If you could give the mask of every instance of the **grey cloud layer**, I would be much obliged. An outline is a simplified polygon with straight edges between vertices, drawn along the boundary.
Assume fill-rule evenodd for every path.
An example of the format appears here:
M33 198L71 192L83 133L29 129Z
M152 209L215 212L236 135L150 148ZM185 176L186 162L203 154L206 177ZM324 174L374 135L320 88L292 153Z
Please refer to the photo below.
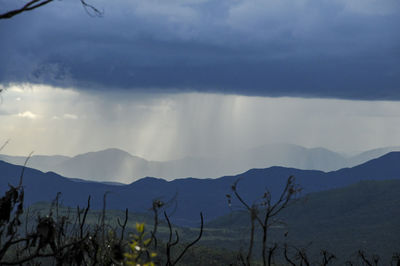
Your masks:
M46 83L60 86L97 89L122 88L141 90L149 89L175 91L201 91L243 94L247 95L333 97L357 99L400 99L400 38L397 28L400 23L400 3L394 0L373 1L341 0L328 1L316 0L281 1L263 0L240 0L236 1L220 0L194 0L186 1L170 0L128 1L119 0L92 2L106 12L104 18L90 18L79 5L79 1L67 1L57 2L33 12L0 23L0 34L7 37L0 43L0 83L21 82Z

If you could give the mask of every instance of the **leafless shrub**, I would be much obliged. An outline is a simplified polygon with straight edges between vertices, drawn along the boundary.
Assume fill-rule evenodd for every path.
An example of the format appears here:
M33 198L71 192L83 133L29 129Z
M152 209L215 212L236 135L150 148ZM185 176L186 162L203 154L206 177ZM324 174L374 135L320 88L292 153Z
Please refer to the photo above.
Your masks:
M250 265L252 259L254 244L254 237L256 225L257 224L262 228L262 242L261 253L263 265L271 265L276 249L277 251L277 246L275 243L272 247L268 248L268 234L271 226L281 223L280 219L277 217L279 213L291 203L298 195L302 189L295 183L295 178L291 175L287 181L285 186L277 201L273 201L270 192L266 190L261 199L262 200L251 205L246 202L239 193L238 188L239 178L231 187L234 197L239 200L239 201L249 213L251 222L250 229L250 240L247 253L245 259L241 253L240 256L240 260L243 265ZM231 202L232 196L228 193L228 201Z

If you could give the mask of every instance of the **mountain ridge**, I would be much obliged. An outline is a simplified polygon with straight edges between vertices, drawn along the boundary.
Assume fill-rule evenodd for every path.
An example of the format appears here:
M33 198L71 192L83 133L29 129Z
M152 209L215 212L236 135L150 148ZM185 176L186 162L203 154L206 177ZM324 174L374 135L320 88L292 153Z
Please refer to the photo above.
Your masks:
M273 167L261 169L252 169L238 175L224 176L213 179L182 178L170 181L158 178L144 178L126 185L117 186L96 182L78 182L51 172L46 173L26 167L23 184L26 188L26 195L27 205L39 201L52 201L58 192L62 192L64 204L69 206L86 205L87 197L91 195L93 208L101 209L103 205L103 196L107 191L107 207L116 209L128 208L132 211L142 211L151 207L153 199L157 199L170 203L170 211L174 210L173 219L179 224L190 224L198 220L198 212L203 211L208 220L230 212L225 195L230 193L231 186L236 180L240 180L237 186L239 192L246 200L253 201L263 194L267 188L271 192L273 199L279 195L289 176L294 175L297 181L303 189L304 193L322 191L346 186L364 180L377 180L400 179L400 152L393 152L379 158L355 167L326 173L321 171L279 167ZM18 184L22 167L0 161L0 188L5 189L11 184ZM370 171L375 167L377 171Z
M79 154L73 157L61 156L49 156L35 155L30 158L28 166L45 172L52 171L64 176L99 181L123 183L130 183L143 177L152 176L169 179L190 177L203 178L227 175L236 175L253 168L264 168L277 165L281 166L307 170L319 170L327 172L357 165L374 158L383 155L382 153L391 149L397 149L398 147L376 149L364 152L349 158L324 148L308 148L291 144L274 144L253 148L246 151L228 155L224 159L218 158L186 157L181 159L166 161L149 161L141 157L133 155L121 149L113 148L98 151ZM0 159L13 164L23 165L27 157L0 155Z

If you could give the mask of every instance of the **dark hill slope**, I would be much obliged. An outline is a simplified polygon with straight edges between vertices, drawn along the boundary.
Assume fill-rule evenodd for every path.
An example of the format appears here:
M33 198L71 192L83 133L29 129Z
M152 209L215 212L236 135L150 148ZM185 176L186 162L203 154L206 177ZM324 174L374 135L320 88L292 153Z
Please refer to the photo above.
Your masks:
M39 201L51 201L60 191L65 205L73 206L78 204L85 205L89 194L93 198L92 206L97 209L102 207L103 194L107 191L107 208L122 209L127 207L132 211L143 211L151 207L152 200L157 198L164 201L175 200L170 204L171 212L174 208L173 220L184 225L198 220L198 212L203 211L208 220L230 212L226 200L225 195L230 192L231 185L239 178L238 188L243 197L250 202L256 200L268 188L275 197L279 194L289 175L294 175L297 181L304 189L304 193L319 191L345 186L363 180L399 179L400 167L400 152L393 152L359 166L333 172L325 173L320 171L300 170L292 168L274 167L263 169L253 169L237 176L229 176L213 179L199 179L189 178L170 181L153 178L144 178L128 185L112 185L93 182L77 182L53 173L45 173L32 169L26 168L23 182L26 189L26 198L28 203ZM4 191L8 183L17 184L22 167L0 162L0 188Z
M400 180L387 180L383 181L364 181L342 188L321 192L311 193L301 200L283 211L280 217L287 225L270 229L273 236L272 241L285 241L298 246L306 246L311 242L309 249L316 257L321 249L327 249L342 258L349 258L359 249L367 250L369 254L379 254L385 259L389 259L392 253L400 251L400 242L397 238L400 234ZM232 239L224 244L233 248L240 246L240 238L247 237L247 231L242 228L249 228L249 214L240 210L221 217L207 224L208 228L231 230ZM284 232L288 232L288 238L283 238ZM218 237L217 229L214 233L214 239Z

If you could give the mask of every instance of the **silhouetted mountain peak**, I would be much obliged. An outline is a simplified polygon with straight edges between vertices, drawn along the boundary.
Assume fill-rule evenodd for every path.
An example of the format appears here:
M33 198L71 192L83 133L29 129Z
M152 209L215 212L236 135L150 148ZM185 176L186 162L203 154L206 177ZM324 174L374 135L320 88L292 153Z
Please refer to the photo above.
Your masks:
M145 177L140 179L136 181L135 181L128 185L146 184L164 183L168 183L168 181L164 179L160 178L150 177Z

